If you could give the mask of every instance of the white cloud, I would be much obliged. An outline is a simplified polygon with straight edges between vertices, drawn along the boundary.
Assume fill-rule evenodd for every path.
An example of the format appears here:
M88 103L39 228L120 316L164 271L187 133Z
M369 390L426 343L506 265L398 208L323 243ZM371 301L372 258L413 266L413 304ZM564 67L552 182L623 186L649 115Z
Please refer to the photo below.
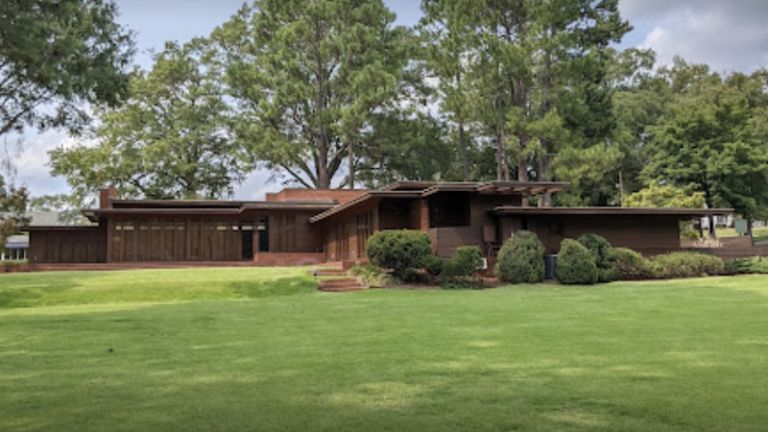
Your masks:
M691 62L709 64L713 70L721 72L740 71L748 72L768 65L768 28L765 24L768 20L768 0L733 0L729 1L713 0L624 0L619 4L623 17L635 25L638 31L646 31L644 39L639 43L640 47L654 49L657 53L657 60L663 64L669 64L675 56L681 56Z

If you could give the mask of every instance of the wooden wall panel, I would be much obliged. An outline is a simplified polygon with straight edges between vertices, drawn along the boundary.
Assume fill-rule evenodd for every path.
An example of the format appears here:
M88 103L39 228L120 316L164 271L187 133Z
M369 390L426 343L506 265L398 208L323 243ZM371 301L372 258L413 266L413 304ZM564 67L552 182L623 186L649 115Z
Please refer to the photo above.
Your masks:
M35 263L97 263L106 261L106 233L105 229L94 227L41 230L34 230L30 232L30 244L28 256L29 261Z

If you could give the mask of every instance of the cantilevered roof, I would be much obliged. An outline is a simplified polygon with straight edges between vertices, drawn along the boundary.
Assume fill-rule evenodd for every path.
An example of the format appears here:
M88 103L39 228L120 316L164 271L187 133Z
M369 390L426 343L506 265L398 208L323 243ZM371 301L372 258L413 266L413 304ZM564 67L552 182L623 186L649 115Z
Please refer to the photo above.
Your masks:
M336 206L310 218L311 223L317 222L345 210L376 198L401 198L412 199L419 198L423 195L421 190L373 190L375 191L370 191L343 204Z
M485 193L508 193L512 192L525 193L557 192L567 189L570 184L566 182L505 181L471 182L448 182L426 181L403 181L390 184L381 189L388 191L420 190L429 194L438 191L463 191Z
M400 182L391 184L378 191L370 191L343 204L332 208L311 218L310 222L314 223L350 208L375 198L424 198L439 192L461 192L481 194L524 194L561 191L568 187L568 183L557 182L440 182L415 181L411 182Z
M87 209L82 212L89 220L96 222L101 216L120 215L143 215L166 216L180 215L191 216L195 215L208 216L215 216L226 215L235 216L249 210L275 210L298 211L303 210L320 212L334 207L336 203L323 201L255 201L247 202L225 201L221 202L209 201L181 201L151 200L123 200L120 207L99 209Z
M627 207L526 207L502 206L494 208L493 213L501 215L618 215L671 215L685 217L696 217L712 215L721 215L730 214L735 211L730 208L696 209L684 208L649 208Z

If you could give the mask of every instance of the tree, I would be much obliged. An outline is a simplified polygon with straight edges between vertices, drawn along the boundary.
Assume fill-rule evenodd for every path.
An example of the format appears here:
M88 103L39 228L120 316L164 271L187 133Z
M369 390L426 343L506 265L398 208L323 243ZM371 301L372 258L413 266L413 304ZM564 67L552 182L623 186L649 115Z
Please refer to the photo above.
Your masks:
M94 200L81 197L76 194L56 194L54 195L44 195L36 197L30 199L28 206L29 212L55 212L58 216L59 222L68 225L81 225L90 223L81 212L82 209L94 205Z
M765 215L768 204L768 144L757 125L765 120L761 117L767 104L765 90L766 77L764 71L748 76L737 74L725 80L702 65L690 65L679 59L670 71L672 89L676 91L666 113L649 130L649 162L643 171L645 177L687 187L703 193L707 207L729 205L749 220ZM715 236L713 218L710 217L710 235Z
M414 43L406 28L393 26L394 14L379 0L256 0L252 7L245 6L229 21L215 31L213 37L224 48L228 83L238 111L237 135L250 144L254 155L268 168L287 175L293 181L312 188L329 188L345 160L350 160L347 185L354 185L355 155L363 133L377 110L396 102Z
M688 208L699 209L705 207L705 198L703 192L694 192L672 185L665 185L652 180L648 186L635 193L628 195L622 205L628 207L657 208Z
M454 151L446 136L444 125L428 115L399 110L375 115L370 120L370 129L364 133L361 146L362 154L358 170L360 179L367 187L377 187L401 180L453 180L462 178L460 173L454 170Z
M471 109L471 84L467 82L469 54L473 41L473 34L470 30L467 9L471 4L461 1L423 0L422 5L424 15L419 24L418 29L424 45L423 57L432 76L437 79L437 87L440 98L440 112L445 114L456 140L462 181L471 181L471 148L468 126L473 120Z
M218 64L213 60L214 54L205 40L198 39L182 46L172 43L166 44L165 50L156 56L152 70L146 73L137 70L131 82L131 96L121 108L101 112L100 123L93 133L97 146L82 144L70 149L58 149L50 152L53 175L63 175L76 192L82 195L107 184L115 185L126 195L160 199L205 197L215 198L232 194L233 184L241 180L252 165L231 132L231 114L226 103Z
M0 136L12 131L20 132L27 124L43 128L66 125L74 129L80 128L88 117L85 108L86 103L118 103L127 91L127 75L125 71L129 63L133 49L131 34L115 22L116 8L112 1L98 0L9 0L0 2Z
M7 236L16 233L19 226L29 222L25 214L28 198L28 191L23 187L7 186L2 176L0 176L0 247L4 247Z
M100 0L9 0L0 2L0 137L9 133L23 131L24 127L30 125L42 128L66 126L77 131L88 119L84 104L97 102L111 104L118 103L127 90L127 77L125 71L132 54L133 46L130 33L115 23L116 9L112 2ZM23 216L28 196L26 188L9 185L0 175L0 245L4 244L6 235L25 222Z
M564 147L582 148L598 143L610 132L612 125L610 91L607 78L610 53L608 43L619 40L629 27L619 16L615 1L599 2L554 0L545 2L490 0L475 2L429 0L421 3L426 15L422 23L422 35L430 39L430 68L438 74L444 107L460 126L464 124L463 113L471 111L495 149L495 170L497 180L509 180L515 170L518 181L526 181L532 177L541 180L552 180L551 158ZM544 195L540 204L549 205L551 197Z

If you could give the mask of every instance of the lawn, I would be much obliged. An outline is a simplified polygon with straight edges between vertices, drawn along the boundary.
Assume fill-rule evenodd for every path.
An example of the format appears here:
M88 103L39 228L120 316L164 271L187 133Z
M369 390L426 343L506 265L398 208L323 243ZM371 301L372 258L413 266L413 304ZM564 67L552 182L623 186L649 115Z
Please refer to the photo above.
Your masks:
M304 269L258 269L242 268L0 275L0 431L308 431L514 431L624 431L765 431L768 416L768 276L750 276L612 284L588 287L537 286L505 287L480 291L380 290L340 294L316 292Z
M753 229L753 241L756 243L768 243L768 227L757 227ZM716 232L718 237L724 238L729 237L735 237L739 235L734 228L717 228Z

